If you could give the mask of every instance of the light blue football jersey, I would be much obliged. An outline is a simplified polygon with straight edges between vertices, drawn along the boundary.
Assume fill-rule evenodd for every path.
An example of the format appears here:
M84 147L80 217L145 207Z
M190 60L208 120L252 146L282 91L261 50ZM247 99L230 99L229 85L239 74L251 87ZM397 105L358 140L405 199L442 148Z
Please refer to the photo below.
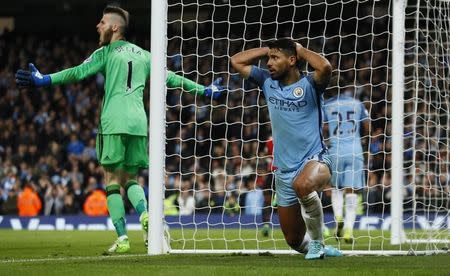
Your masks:
M303 76L297 82L287 86L282 86L278 81L271 78L269 71L253 66L248 79L258 85L263 91L268 106L271 123L274 148L274 166L278 168L281 172L298 169L307 158L320 153L326 149L323 139L322 132L322 114L321 110L323 102L323 90L316 86L312 76Z
M363 103L356 99L343 95L339 95L326 100L323 107L324 121L329 127L330 146L329 150L331 154L337 154L340 156L348 154L356 156L361 155L362 159L362 149L360 131L362 122L368 118L368 113Z

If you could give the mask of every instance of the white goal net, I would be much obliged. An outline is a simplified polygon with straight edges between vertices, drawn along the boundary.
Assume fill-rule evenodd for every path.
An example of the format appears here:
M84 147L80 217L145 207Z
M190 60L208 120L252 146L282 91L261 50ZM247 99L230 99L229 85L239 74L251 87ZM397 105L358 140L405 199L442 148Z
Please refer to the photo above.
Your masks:
M449 100L450 68L450 1L425 1L409 1L406 11L405 76L405 155L404 220L410 227L410 233L406 228L407 238L414 250L423 242L429 250L437 250L448 247L450 240L450 222L449 209L450 201L449 124L450 104Z
M359 196L353 243L347 244L334 238L335 219L332 212L329 188L321 194L325 215L325 225L330 232L325 241L351 254L405 254L417 252L437 252L448 247L449 233L449 189L450 185L449 156L449 55L450 10L447 1L407 1L405 26L404 156L403 211L404 244L390 245L391 203L397 199L391 192L391 153L397 149L391 147L392 129L391 125L392 103L392 54L392 3L381 1L310 0L304 1L246 0L169 0L167 23L167 69L203 84L208 84L220 76L229 92L217 101L175 89L169 89L166 96L165 171L164 212L171 252L255 252L295 253L286 244L279 226L272 174L270 166L272 159L270 145L271 133L268 109L262 93L257 87L241 78L230 66L230 57L243 50L263 46L267 42L277 38L291 38L302 43L306 47L325 55L333 66L333 73L339 80L339 85L331 88L360 100L368 110L370 119L369 137L365 137L365 189ZM312 70L305 64L304 72ZM264 68L265 59L258 64Z

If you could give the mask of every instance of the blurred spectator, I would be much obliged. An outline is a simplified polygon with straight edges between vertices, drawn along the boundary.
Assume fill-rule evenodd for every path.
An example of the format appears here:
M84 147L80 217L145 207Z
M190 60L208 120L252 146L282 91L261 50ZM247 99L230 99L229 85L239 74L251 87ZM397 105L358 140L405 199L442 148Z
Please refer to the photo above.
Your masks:
M19 193L17 204L18 212L19 216L37 216L39 213L42 207L42 203L38 195L35 191L32 185L28 184L25 184L23 191Z
M62 210L62 214L67 215L71 215L78 214L79 212L79 208L77 204L76 206L74 199L74 195L71 193L69 193L64 195L64 204Z
M240 208L239 204L236 199L235 195L232 193L230 193L228 197L227 195L227 199L225 203L224 209L225 213L231 216L234 216L240 214Z
M70 183L72 183L71 191L73 198L73 202L74 208L76 208L79 213L82 209L83 204L85 199L85 194L81 186L81 183L76 180L74 180Z
M6 199L2 205L3 213L6 215L14 215L18 213L18 207L17 209L18 199L17 189L15 186L8 190Z
M245 213L246 215L250 215L257 216L262 215L262 211L264 206L264 197L263 192L256 184L254 177L253 177L246 181L250 187L248 192L246 192L245 197Z
M64 199L64 194L62 189L60 185L54 185L50 184L47 188L46 192L45 193L45 204L44 215L60 215L64 204L63 197Z
M107 199L106 194L103 190L97 189L90 193L87 197L85 203L84 201L83 209L85 214L89 216L106 216L108 215L107 204Z
M69 155L72 154L78 156L82 154L85 146L84 145L78 138L76 134L74 133L73 132L70 136L70 141L67 147L67 152Z
M180 194L178 198L179 210L179 214L182 215L191 215L194 213L195 209L195 199L192 194L191 190L185 189L183 189Z
M174 194L166 194L166 196L163 202L164 206L164 215L170 216L174 216L179 214L179 210L178 205L179 207L178 201L178 197L177 193L172 193Z
M2 196L4 202L8 201L8 197L10 196L10 192L13 188L18 182L17 172L17 168L7 161L6 163L5 161L6 168L5 166L4 173L5 175L0 183L0 187L3 191ZM15 192L11 193L12 196Z
M85 160L97 160L96 154L95 139L93 138L92 137L89 141L87 146L83 149L82 158Z

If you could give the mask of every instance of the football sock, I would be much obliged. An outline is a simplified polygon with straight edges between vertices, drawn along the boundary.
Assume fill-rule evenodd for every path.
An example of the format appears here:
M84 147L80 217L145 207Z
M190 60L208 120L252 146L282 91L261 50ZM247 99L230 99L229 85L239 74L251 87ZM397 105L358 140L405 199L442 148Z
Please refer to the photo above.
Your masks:
M126 183L125 188L126 189L128 198L132 204L134 208L139 215L139 217L142 213L147 211L147 202L143 188L138 184L136 180L131 180Z
M357 200L357 195L352 193L350 194L346 194L345 197L345 214L344 225L344 229L353 229L354 223L356 218Z
M333 188L332 191L331 202L332 200L332 208L337 222L342 221L343 217L343 206L344 200L343 195L344 197L343 190L341 190Z
M302 208L301 209L302 215L310 237L312 241L313 240L323 241L323 234L322 230L323 222L323 216L322 203L317 193L315 191L304 197L299 199Z
M127 234L125 218L125 210L124 205L120 191L120 185L116 184L112 184L107 186L106 185L107 199L107 205L109 213L118 236L119 237L123 236Z

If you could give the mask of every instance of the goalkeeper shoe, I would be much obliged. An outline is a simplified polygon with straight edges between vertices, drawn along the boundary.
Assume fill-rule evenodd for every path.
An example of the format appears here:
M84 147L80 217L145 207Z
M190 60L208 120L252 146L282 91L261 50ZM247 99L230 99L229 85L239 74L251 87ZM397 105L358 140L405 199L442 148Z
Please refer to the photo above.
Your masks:
M325 246L324 247L324 252L326 257L339 257L343 256L342 252L341 251L337 249L332 246L327 245Z
M352 229L345 229L344 232L343 238L345 242L350 244L353 243L353 233Z
M145 243L145 247L148 247L148 214L145 210L140 216L139 220L141 224L142 228L142 229L144 232L143 236Z
M129 241L127 236L120 236L115 242L108 250L109 253L125 253L129 251L130 250L130 246Z
M308 251L304 258L307 260L311 260L322 259L325 257L324 246L322 242L318 240L311 240L309 243L308 247Z

